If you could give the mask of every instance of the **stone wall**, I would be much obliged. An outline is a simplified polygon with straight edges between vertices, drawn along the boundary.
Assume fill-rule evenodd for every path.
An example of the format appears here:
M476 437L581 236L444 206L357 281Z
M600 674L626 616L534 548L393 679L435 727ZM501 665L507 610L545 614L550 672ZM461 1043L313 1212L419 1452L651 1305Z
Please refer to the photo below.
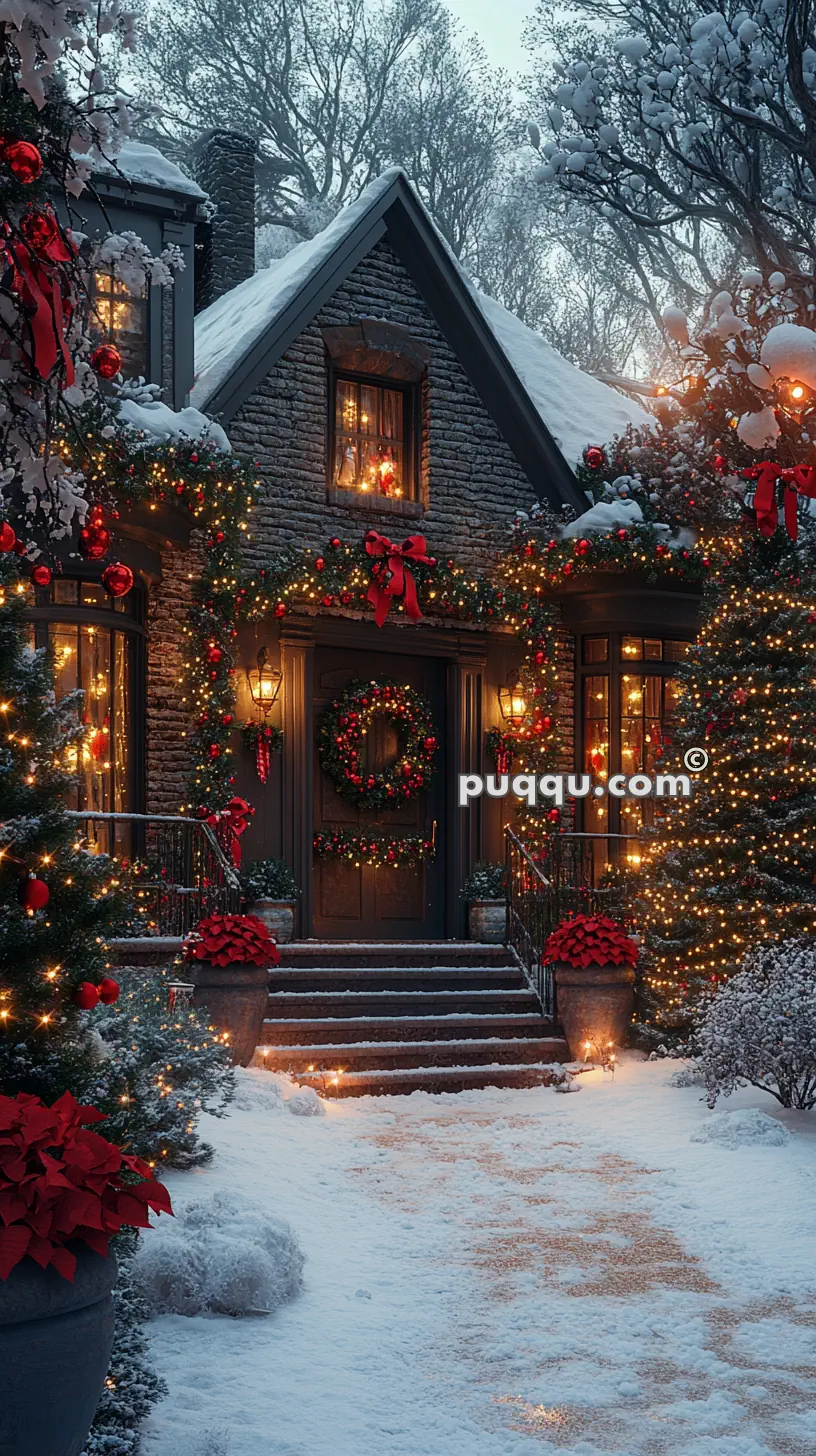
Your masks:
M147 626L148 631L146 715L146 812L156 814L177 814L187 801L190 754L186 736L189 728L189 705L182 700L185 691L183 666L187 641L185 633L192 596L192 584L202 565L201 549L194 545L190 550L170 549L162 552L162 580L149 588Z
M321 548L332 533L351 540L372 527L398 539L414 531L425 534L432 554L453 556L475 570L486 570L506 535L506 525L517 508L529 509L535 498L530 484L413 283L387 242L380 242L354 270L227 425L234 448L260 462L265 489L254 515L250 558L260 565L275 551L288 544ZM349 324L366 315L406 326L432 353L422 393L421 482L428 506L421 520L378 508L370 500L339 505L327 503L327 459L328 413L326 357L321 328Z

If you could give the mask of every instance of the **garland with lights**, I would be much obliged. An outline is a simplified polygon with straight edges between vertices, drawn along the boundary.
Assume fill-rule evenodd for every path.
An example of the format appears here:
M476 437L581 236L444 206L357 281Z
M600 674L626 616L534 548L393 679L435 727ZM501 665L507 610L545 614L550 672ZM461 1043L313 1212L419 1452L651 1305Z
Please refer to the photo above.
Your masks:
M355 833L344 830L317 833L312 841L315 854L318 858L338 858L359 866L363 864L377 866L415 866L435 857L436 848L433 840L418 836L395 836L379 832Z
M362 810L391 808L397 804L410 802L429 787L438 742L429 705L422 695L408 685L401 685L390 679L365 681L355 680L325 712L319 734L320 765L333 781L338 794ZM362 746L368 730L378 717L396 727L400 747L395 762L386 769L375 772L367 771L363 761Z

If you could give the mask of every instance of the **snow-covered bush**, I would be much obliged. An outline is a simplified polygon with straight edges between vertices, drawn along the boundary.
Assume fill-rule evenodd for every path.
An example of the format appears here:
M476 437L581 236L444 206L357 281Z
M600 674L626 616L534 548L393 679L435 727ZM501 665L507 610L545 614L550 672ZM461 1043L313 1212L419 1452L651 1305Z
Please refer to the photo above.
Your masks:
M325 1106L315 1090L309 1086L303 1086L293 1093L286 1103L287 1108L290 1113L300 1116L320 1116L325 1115Z
M782 1146L790 1140L790 1133L783 1125L767 1114L755 1109L741 1109L731 1112L717 1113L691 1136L691 1141L697 1143L712 1143L722 1147L734 1149L744 1146Z
M816 940L805 938L761 946L746 956L743 970L720 991L707 1009L697 1030L697 1043L710 1106L747 1083L770 1093L785 1107L812 1109L816 1103Z
M299 1292L305 1258L290 1225L232 1191L219 1193L183 1205L163 1236L145 1242L134 1261L134 1279L152 1312L191 1315L208 1312L237 1316L270 1312Z

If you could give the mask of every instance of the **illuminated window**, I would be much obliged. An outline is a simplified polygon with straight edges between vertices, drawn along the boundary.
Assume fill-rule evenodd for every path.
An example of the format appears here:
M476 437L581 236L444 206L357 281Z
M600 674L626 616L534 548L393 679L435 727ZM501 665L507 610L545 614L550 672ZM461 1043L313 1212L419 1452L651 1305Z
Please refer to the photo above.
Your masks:
M141 625L142 596L137 586L124 598L111 599L98 583L57 577L49 587L37 589L33 612L35 645L52 650L57 699L75 694L80 733L65 749L65 764L75 783L67 807L94 813L127 813L139 809L141 768L139 752L143 735L137 731L137 707L142 695L143 629ZM107 852L131 853L130 837L126 826L89 823L89 846Z
M147 377L148 369L147 342L147 305L146 288L137 294L109 271L98 271L93 274L90 332L95 343L108 342L115 344L122 356L124 373L129 376L139 375Z
M414 498L413 424L414 406L414 389L409 385L386 384L359 376L335 374L333 378L334 394L331 485L335 488L358 496L383 497L394 500L410 500Z

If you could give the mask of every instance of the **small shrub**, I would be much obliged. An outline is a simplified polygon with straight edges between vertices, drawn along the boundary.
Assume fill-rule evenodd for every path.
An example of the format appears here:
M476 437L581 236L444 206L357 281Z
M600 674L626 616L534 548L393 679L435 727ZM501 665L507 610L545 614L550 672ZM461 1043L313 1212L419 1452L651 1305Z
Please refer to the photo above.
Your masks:
M805 938L760 946L745 957L742 970L712 999L698 1027L696 1038L710 1106L740 1087L751 1085L769 1093L786 1108L812 1109L816 1102L816 941Z
M507 872L504 864L487 861L480 861L475 864L471 873L464 883L461 894L462 899L470 901L481 900L503 901L506 897L507 883Z
M267 899L283 901L294 900L300 894L293 872L284 861L272 858L254 862L241 876L241 886L244 901L250 904L258 900Z

